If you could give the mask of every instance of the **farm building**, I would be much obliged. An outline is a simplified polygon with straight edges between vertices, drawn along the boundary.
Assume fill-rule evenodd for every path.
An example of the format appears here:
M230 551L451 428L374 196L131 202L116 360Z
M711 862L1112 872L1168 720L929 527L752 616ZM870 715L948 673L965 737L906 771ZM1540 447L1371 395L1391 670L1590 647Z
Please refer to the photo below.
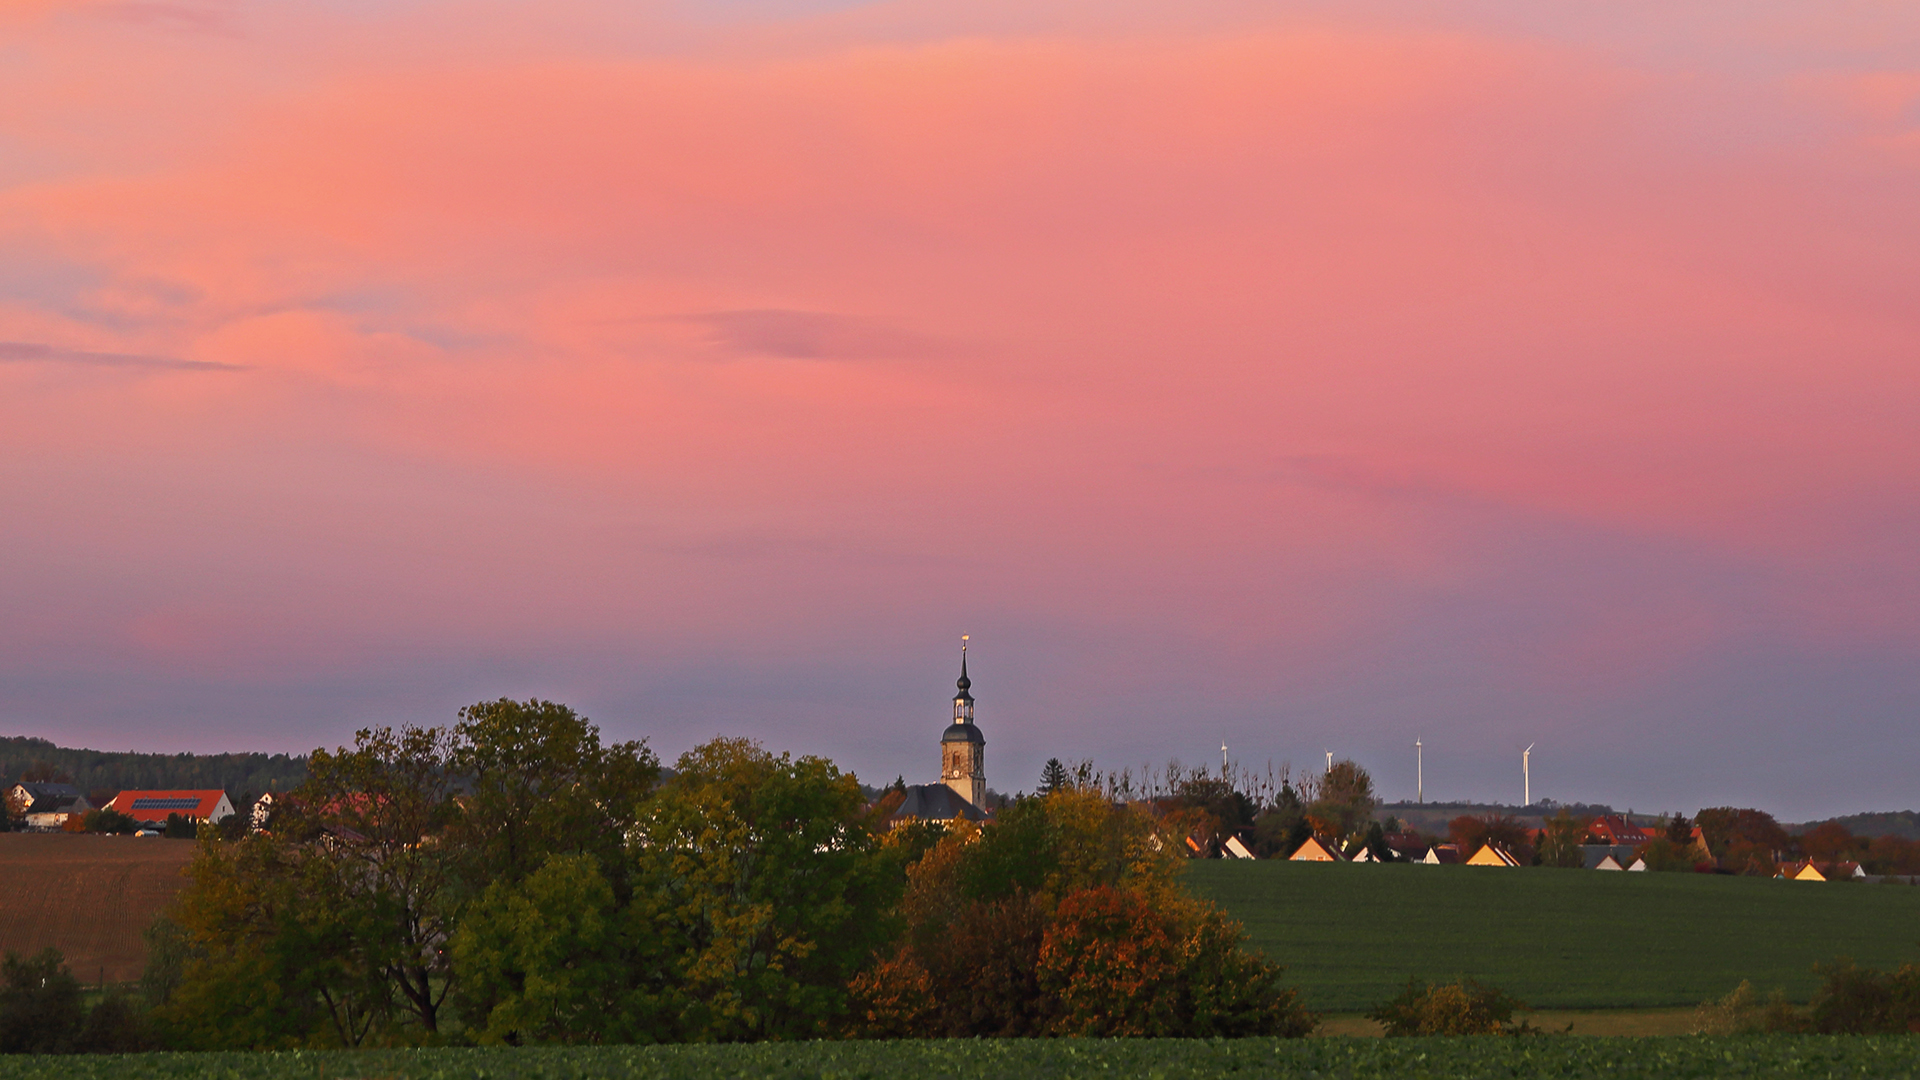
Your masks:
M1291 861L1330 862L1344 861L1315 837L1310 837L1289 857Z
M8 801L20 809L28 830L56 830L62 828L70 817L84 814L94 808L78 787L64 783L22 781L7 792Z
M106 808L126 815L138 822L165 822L170 815L176 814L197 822L217 823L235 812L225 792L217 790L154 790L150 791L122 791Z
M1237 836L1229 836L1223 845L1223 856L1228 858L1252 860L1256 857Z
M37 801L44 798L80 798L84 795L79 788L70 784L45 782L23 782L18 783L7 793L10 800L21 807L31 810Z
M1516 867L1521 865L1512 854L1496 844L1487 843L1466 860L1466 865L1481 866Z
M71 816L84 814L94 808L76 786L60 783L22 782L14 786L7 794L10 801L23 809L25 823L30 830L56 830L61 828Z

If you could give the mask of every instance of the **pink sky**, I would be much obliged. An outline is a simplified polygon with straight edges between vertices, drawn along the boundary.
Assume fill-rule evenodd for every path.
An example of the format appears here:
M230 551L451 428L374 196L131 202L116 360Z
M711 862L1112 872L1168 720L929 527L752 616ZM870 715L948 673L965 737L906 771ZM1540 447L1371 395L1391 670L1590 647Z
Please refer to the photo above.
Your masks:
M1520 747L1535 741L1535 793L1654 810L1736 802L1797 816L1912 805L1920 624L1920 18L1893 5L1625 5L1548 15L1538 5L1001 3L731 4L43 0L0 8L0 729L104 748L307 750L375 722L440 721L482 696L553 696L670 755L719 732L832 756L870 781L931 779L958 634L972 632L992 786L1030 788L1045 757L1147 760L1319 761L1325 747L1370 767L1388 796L1411 795L1413 738L1425 739L1430 796L1518 801Z

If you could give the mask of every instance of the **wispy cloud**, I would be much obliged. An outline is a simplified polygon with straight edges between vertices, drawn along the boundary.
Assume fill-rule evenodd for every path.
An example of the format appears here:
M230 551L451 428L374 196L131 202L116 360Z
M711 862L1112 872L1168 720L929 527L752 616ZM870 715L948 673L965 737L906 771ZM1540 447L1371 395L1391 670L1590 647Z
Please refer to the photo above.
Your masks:
M711 344L729 353L797 359L852 360L924 358L942 352L942 344L931 338L854 317L830 313L780 309L751 309L710 312L686 317L687 321L703 325L709 330Z
M168 370L197 370L230 371L246 370L243 366L216 362L186 360L168 357L91 351L64 348L42 343L16 342L0 342L0 362L39 362L72 364L92 366Z

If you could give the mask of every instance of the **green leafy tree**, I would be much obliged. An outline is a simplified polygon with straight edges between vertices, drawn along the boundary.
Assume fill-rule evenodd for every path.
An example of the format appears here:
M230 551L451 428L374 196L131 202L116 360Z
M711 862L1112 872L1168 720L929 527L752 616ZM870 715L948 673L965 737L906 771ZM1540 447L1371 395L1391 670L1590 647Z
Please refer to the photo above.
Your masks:
M1541 865L1564 868L1580 868L1584 866L1584 853L1582 849L1586 831L1585 824L1563 808L1545 823L1538 853Z
M333 858L323 845L295 843L282 835L254 835L239 843L222 843L211 833L203 838L188 871L190 881L166 912L169 929L158 925L149 936L150 961L161 969L146 986L156 1027L167 1045L180 1049L283 1049L307 1046L360 1046L394 1012L394 989L382 965L382 920L395 914L383 906L370 910L349 863Z
M522 881L555 854L585 853L593 856L606 876L624 886L624 845L642 804L657 783L660 763L642 741L603 746L596 726L567 706L535 699L522 702L504 699L469 706L460 711L449 768L471 783L452 839L467 862L463 872L470 881Z
M633 839L635 898L648 935L659 940L666 956L657 1015L672 1018L674 1037L701 1040L821 1037L841 1028L849 1011L847 983L895 933L894 909L905 879L895 853L875 833L856 779L820 758L770 754L745 739L719 739L691 750L676 761L674 780L648 803Z
M292 802L304 820L304 831L326 838L301 861L304 871L327 882L338 913L334 927L347 938L339 944L356 970L377 973L395 992L393 1002L431 1038L440 1032L442 1006L452 984L445 946L457 916L459 851L444 835L457 814L455 741L445 729L408 727L398 732L384 728L357 731L355 745L335 752L316 750L309 760L309 779Z
M469 994L465 1001L487 1003L485 1012L472 1014L474 1039L483 1043L645 1042L667 1036L671 1020L658 1011L667 958L659 940L645 937L646 928L631 906L620 906L596 858L578 853L557 855L520 882L496 881L464 917L452 943L455 966Z
M1318 780L1314 797L1306 808L1306 815L1317 829L1330 839L1343 841L1362 832L1371 821L1379 804L1369 772L1350 760L1342 759L1335 762Z
M127 814L107 808L88 811L82 818L83 828L87 833L112 834L131 834L138 830L140 824Z
M1690 843L1684 846L1678 845L1663 835L1641 845L1635 849L1635 856L1645 863L1647 870L1665 872L1681 872L1694 870L1697 854Z

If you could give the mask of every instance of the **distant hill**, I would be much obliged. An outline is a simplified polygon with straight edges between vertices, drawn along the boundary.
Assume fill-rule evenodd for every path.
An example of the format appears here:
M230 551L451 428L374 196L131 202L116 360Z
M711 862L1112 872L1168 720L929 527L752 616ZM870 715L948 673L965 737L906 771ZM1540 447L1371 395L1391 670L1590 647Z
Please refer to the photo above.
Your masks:
M1863 813L1785 826L1789 832L1796 835L1802 834L1819 825L1831 822L1840 824L1854 835L1867 837L1892 836L1910 840L1920 840L1920 813L1913 811Z
M7 787L20 780L29 769L52 771L70 777L69 782L91 794L111 794L128 789L222 789L237 799L241 794L288 790L306 779L307 757L282 754L238 753L202 755L111 752L60 747L43 738L0 737L0 779Z

